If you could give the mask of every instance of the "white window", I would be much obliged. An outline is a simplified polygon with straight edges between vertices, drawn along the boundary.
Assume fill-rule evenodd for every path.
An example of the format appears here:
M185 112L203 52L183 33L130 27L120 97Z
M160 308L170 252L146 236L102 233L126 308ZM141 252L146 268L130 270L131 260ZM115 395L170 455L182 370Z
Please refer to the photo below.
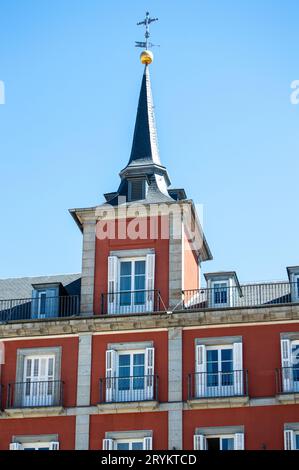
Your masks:
M27 451L25 450L34 451L44 451L55 450L59 450L59 442L26 442L22 443L11 443L10 446L10 450L22 450Z
M244 379L242 353L242 342L238 342L226 345L219 345L207 346L203 344L196 345L196 378L195 382L196 392L196 397L222 397L238 395L243 395L244 387Z
M119 450L123 451L130 450L136 451L137 450L152 450L152 437L136 438L126 439L103 439L103 450Z
M213 282L212 285L213 292L212 293L212 299L213 305L219 307L223 306L227 306L229 303L229 294L228 281L224 281L222 282Z
M297 426L297 430L290 430L292 429L286 430L284 432L284 449L287 450L299 450L299 433L298 428Z
M54 402L56 389L54 379L55 355L45 356L26 356L24 364L24 378L23 383L16 383L16 388L21 386L21 390L15 391L22 396L22 402L24 407L47 406L51 406Z
M282 379L282 392L299 392L299 340L281 339L281 347Z
M144 350L127 350L123 351L107 350L106 353L106 402L125 402L151 400L154 398L154 385L155 381L154 374L154 348L147 348Z
M153 311L154 307L154 284L155 262L155 255L151 253L144 256L128 258L113 256L108 256L108 313L112 314L125 313L138 313L148 311Z
M231 450L244 450L244 433L235 433L233 434L224 434L216 435L218 434L213 435L213 434L209 435L195 434L194 437L194 450L220 450L224 451Z

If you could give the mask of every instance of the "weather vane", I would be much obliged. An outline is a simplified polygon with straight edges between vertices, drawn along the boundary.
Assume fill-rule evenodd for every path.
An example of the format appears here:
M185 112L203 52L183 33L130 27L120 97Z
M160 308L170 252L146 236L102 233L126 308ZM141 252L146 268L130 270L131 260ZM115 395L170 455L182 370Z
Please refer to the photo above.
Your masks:
M153 22L158 21L158 18L150 18L149 12L146 12L146 16L144 20L137 23L137 25L144 25L145 27L145 41L135 41L135 46L137 47L144 48L145 50L141 52L140 59L142 63L146 65L150 64L153 60L153 53L148 49L156 45L149 42L150 33L149 30L149 25Z

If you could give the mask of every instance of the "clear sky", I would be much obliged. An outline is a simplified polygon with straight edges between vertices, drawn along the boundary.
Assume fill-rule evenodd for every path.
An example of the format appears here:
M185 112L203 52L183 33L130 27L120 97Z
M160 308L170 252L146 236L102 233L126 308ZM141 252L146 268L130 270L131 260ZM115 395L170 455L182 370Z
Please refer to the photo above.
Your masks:
M203 271L236 270L241 282L286 278L285 266L299 264L298 245L299 107L290 103L291 81L299 79L298 56L299 33L298 26L299 4L298 0L162 0L158 1L146 0L0 0L0 80L5 81L6 105L0 105L0 159L1 165L0 206L1 220L0 277L80 272L81 266L81 234L68 212L68 208L93 206L103 201L103 193L116 190L119 183L118 173L126 164L129 156L142 71L134 41L142 39L143 31L135 23L142 19L147 9L160 20L152 28L152 41L162 46L155 51L155 62L150 66L162 163L167 166L174 187L184 187L189 197L204 205L204 229L215 260L203 265Z

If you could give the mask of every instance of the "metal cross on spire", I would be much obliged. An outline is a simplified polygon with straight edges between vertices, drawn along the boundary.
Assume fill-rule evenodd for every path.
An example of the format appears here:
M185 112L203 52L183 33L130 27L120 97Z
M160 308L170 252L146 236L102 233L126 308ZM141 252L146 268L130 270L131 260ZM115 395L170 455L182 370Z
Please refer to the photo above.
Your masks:
M138 47L144 48L147 50L151 47L152 47L155 45L149 42L150 33L149 32L149 25L153 22L158 21L158 18L150 18L149 12L146 12L146 16L144 20L137 23L137 25L144 25L145 27L145 41L141 42L139 41L135 41L135 46Z

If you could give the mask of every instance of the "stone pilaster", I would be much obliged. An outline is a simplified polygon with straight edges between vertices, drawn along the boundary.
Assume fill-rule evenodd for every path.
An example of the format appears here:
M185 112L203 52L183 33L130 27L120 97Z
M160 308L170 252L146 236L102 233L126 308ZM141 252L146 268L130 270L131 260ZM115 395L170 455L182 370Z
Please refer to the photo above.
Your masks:
M181 214L179 213L177 214L170 214L169 219L169 305L170 309L172 309L179 305L182 299L183 277L183 240Z
M81 315L89 315L93 314L94 286L95 257L96 226L96 222L92 220L93 221L84 221L83 226L83 243L82 266L81 294Z

